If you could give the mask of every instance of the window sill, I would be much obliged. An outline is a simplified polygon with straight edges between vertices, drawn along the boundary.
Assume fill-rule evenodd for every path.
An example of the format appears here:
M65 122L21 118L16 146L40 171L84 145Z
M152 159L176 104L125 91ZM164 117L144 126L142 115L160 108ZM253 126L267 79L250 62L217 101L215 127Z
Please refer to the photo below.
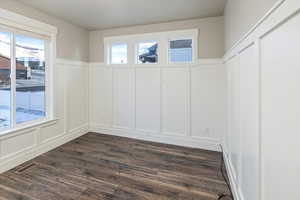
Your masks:
M2 131L0 131L0 140L15 136L16 136L23 133L28 131L29 130L42 127L42 126L46 126L53 125L57 123L58 119L46 119L28 124L18 127L15 128Z

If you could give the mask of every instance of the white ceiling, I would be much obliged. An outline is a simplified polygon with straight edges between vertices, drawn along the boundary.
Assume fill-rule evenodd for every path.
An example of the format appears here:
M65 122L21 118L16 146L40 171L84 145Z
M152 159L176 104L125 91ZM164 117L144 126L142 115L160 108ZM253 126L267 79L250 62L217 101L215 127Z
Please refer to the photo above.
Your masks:
M26 4L49 14L59 17L72 23L86 28L90 30L136 25L187 19L219 16L223 14L224 8L227 0L18 0Z

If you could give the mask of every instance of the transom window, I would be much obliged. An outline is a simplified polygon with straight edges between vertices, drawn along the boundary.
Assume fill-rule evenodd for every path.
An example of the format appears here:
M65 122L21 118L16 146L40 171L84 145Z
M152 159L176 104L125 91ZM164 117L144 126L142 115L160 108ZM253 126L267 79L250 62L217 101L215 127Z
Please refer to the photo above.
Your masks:
M111 63L114 64L127 64L128 60L127 62L127 48L128 48L126 43L122 44L112 44L111 47Z
M193 46L192 44L193 40L191 39L181 39L177 40L170 40L169 43L169 62L172 63L177 63L192 62L193 60Z
M155 64L192 63L196 61L197 59L198 30L184 30L180 31L165 32L155 33L150 33L138 35L132 35L104 38L105 52L105 62L108 64L127 64L131 65L136 64L140 65L147 64Z
M137 55L138 55L137 59L139 64L144 63L157 63L158 59L158 43L156 42L142 42L138 44L138 50Z

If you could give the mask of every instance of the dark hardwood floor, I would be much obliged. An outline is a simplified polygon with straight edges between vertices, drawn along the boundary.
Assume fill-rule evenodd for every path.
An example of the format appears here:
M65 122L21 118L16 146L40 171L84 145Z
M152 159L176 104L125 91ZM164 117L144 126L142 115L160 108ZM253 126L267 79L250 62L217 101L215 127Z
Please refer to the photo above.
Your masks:
M134 200L216 200L220 193L230 193L220 172L221 153L214 152L142 141L93 133L89 133L81 137L40 156L9 171L0 175L0 200L25 200L29 199L40 200Z

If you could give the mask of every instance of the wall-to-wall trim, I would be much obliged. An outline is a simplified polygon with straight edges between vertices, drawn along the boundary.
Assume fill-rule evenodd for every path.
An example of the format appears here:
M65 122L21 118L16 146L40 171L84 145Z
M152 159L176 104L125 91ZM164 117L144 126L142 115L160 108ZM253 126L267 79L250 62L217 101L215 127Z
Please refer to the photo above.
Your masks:
M299 19L300 9L300 0L278 0L277 2L255 26L246 34L239 40L235 44L230 50L228 50L224 56L224 61L226 65L235 58L239 63L241 53L253 46L255 53L255 66L252 67L258 67L259 71L257 75L259 78L257 92L258 96L258 105L257 107L259 128L258 133L260 138L258 139L259 153L257 161L259 178L256 182L259 187L258 195L260 200L264 200L266 196L266 190L267 180L265 180L264 172L262 171L264 163L264 146L262 146L262 129L261 131L262 123L261 119L262 111L261 105L262 107L261 91L262 87L261 83L262 79L260 70L262 69L261 63L261 59L262 55L261 52L262 48L260 44L262 40L270 35L269 33L271 33L282 27L293 18L298 15ZM225 161L231 184L232 191L236 200L241 200L250 198L245 196L245 192L240 184L236 182L234 177L244 172L240 170L235 171L234 164L230 155L231 154L230 149L225 149L224 156ZM227 138L228 141L232 141L234 138ZM242 164L238 162L238 165L242 165ZM228 132L232 131L229 128ZM230 80L233 77L229 77ZM240 106L239 104L234 106ZM227 144L222 144L225 146ZM241 135L244 133L240 133Z
M79 61L66 59L58 58L56 60L56 64L61 65L76 66L89 66L90 64L89 62Z
M224 60L227 60L230 59L233 55L234 57L235 51L241 44L242 43L254 33L256 29L258 29L262 23L280 7L286 0L278 0L274 5L259 21L243 36L226 52L224 56Z
M90 124L90 128L89 131L98 133L111 135L131 138L141 140L162 143L176 145L181 146L204 149L215 151L220 151L219 145L220 145L219 141L206 138L197 138L193 137L189 138L182 136L178 136L174 135L170 136L165 134L161 134L150 132L139 130L134 130L119 128L107 128L107 127L96 124Z
M228 157L228 156L227 152L223 149L224 151L222 152L223 154L224 161L230 184L232 193L234 200L244 200L242 193L238 186L238 184L235 180L235 176L234 174L235 172L231 163Z
M209 59L198 59L197 63L195 64L198 65L211 65L224 64L224 63L223 59L217 58L213 58Z
M199 59L194 63L187 63L169 64L171 63L163 64L144 64L146 65L140 64L109 64L109 65L102 62L93 62L89 63L89 66L92 67L105 67L124 68L129 68L127 67L134 68L141 68L166 67L183 67L196 66L196 67L200 65L215 65L224 64L224 59L222 58L213 58L209 59ZM62 62L64 61L62 59L58 59Z

